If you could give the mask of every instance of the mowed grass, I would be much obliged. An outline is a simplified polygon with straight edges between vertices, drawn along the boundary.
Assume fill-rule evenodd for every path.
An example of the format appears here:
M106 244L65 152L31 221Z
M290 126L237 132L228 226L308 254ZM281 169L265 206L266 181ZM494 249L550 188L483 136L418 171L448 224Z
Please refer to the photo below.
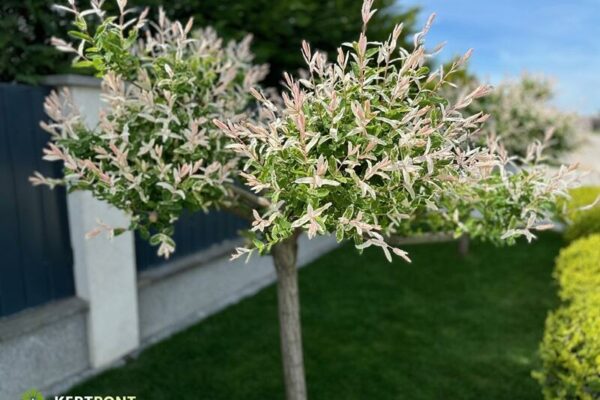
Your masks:
M554 259L563 243L558 235L549 233L530 245L522 243L512 247L496 248L488 244L475 243L466 259L458 257L456 243L446 243L408 246L414 263L406 264L399 260L389 264L377 249L369 249L360 257L350 244L330 253L300 271L303 328L309 399L444 400L464 399L483 400L541 399L539 387L529 374L538 365L537 350L547 312L557 303L551 276ZM143 400L191 399L214 400L263 400L284 398L280 361L275 289L271 286L258 294L150 348L124 366L106 372L72 389L68 395L134 395Z

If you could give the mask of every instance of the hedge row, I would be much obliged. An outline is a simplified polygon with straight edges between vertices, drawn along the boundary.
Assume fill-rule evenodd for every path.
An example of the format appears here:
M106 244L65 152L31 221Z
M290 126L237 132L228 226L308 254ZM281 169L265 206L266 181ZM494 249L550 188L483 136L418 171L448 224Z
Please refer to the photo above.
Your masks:
M566 204L566 219L567 227L565 231L565 238L570 241L596 233L600 233L600 204L596 204L592 209L581 210L581 208L591 205L600 195L600 187L588 186L570 190L571 199Z
M561 299L568 302L594 291L600 291L600 234L596 234L578 240L574 242L569 246L562 250L557 260L554 276L560 287L560 295Z
M542 369L533 374L542 386L545 400L600 400L600 234L595 234L576 241L560 252L554 276L560 287L560 297L563 303L559 308L548 316L543 340L540 347L540 353L543 364Z

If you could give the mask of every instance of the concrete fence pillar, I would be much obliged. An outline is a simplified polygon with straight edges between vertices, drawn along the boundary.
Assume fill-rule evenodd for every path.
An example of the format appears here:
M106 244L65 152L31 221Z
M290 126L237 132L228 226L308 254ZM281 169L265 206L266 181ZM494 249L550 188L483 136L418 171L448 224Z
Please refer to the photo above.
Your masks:
M140 343L134 239L132 233L128 231L112 239L103 234L91 239L86 239L85 234L98 226L98 221L113 227L128 227L128 220L122 212L104 202L97 200L88 192L75 192L68 195L67 201L71 240L73 250L75 283L77 296L88 301L89 305L88 330L88 338L90 361L93 368L105 366L127 354L138 347ZM92 78L71 75L49 77L45 83L58 87L68 87L76 105L80 110L87 124L92 127L98 123L98 113L101 107L99 81Z
M134 240L131 231L109 240L105 234L92 239L86 239L85 234L96 227L98 219L113 227L127 226L127 219L121 212L103 202L94 199L89 192L76 192L69 195L67 199L71 237L74 259L74 273L77 296L89 301L88 340L91 366L95 368L107 365L139 347L139 330Z

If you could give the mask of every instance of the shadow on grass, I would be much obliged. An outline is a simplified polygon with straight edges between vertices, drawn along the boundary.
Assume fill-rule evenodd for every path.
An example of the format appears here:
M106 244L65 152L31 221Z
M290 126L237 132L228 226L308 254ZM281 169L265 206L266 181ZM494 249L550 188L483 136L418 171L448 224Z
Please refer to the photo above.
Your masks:
M554 258L562 244L559 235L548 233L531 245L521 243L513 247L498 248L476 242L466 260L458 256L455 243L446 243L408 246L413 262L405 265L400 259L389 265L377 249L369 249L360 257L350 244L329 253L300 272L303 327L310 399L408 399L478 399L541 399L540 390L529 374L537 365L537 350L546 314L556 303L551 276ZM271 286L258 294L146 350L135 360L122 367L108 371L68 391L73 395L135 395L142 400L199 399L208 400L255 400L284 399L279 354L275 289Z

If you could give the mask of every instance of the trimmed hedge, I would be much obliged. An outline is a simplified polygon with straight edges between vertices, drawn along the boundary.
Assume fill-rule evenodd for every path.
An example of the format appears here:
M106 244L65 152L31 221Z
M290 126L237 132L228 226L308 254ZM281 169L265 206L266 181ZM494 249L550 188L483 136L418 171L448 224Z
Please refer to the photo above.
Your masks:
M556 267L554 276L560 287L560 297L564 300L572 300L579 296L584 296L588 293L593 292L600 292L600 234L596 234L585 238L580 239L574 242L569 246L561 251L556 263Z
M547 319L545 332L540 351L543 362L543 370L534 375L543 386L543 392L545 400L595 400L600 399L600 296L597 292L584 297L580 297L575 301L551 313Z
M570 190L571 199L566 203L566 217L568 225L565 231L565 238L570 241L596 233L600 233L600 203L591 209L583 211L577 209L592 204L600 194L600 187L589 186L585 186Z
M548 316L543 340L540 346L540 354L543 364L541 370L533 373L534 377L541 383L545 400L600 400L600 234L577 240L559 254L554 275L560 286L560 296L564 304Z

